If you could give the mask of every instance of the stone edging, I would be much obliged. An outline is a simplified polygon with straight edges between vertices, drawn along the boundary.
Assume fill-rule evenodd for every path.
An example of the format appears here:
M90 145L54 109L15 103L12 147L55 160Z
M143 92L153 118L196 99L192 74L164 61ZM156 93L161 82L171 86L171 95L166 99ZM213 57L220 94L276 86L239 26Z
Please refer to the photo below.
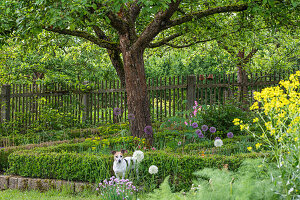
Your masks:
M96 188L95 184L88 183L82 182L77 182L61 180L49 179L29 178L17 176L4 175L0 175L0 190L12 189L27 190L33 190L46 191L52 189L56 190L60 190L64 187L68 188L73 191L78 192L80 192L86 189L90 189L93 190Z

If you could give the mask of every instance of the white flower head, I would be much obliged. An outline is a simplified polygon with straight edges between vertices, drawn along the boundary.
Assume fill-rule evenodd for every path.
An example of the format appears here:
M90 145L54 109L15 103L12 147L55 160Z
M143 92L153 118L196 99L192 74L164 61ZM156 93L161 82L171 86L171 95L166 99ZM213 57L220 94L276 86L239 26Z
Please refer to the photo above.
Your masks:
M149 173L152 174L156 174L158 171L158 167L154 165L151 165L149 168Z
M223 141L221 139L217 139L214 141L214 145L217 147L221 147L223 145Z
M144 153L142 151L138 150L134 152L133 154L133 158L134 158L138 161L136 162L141 162L144 158Z

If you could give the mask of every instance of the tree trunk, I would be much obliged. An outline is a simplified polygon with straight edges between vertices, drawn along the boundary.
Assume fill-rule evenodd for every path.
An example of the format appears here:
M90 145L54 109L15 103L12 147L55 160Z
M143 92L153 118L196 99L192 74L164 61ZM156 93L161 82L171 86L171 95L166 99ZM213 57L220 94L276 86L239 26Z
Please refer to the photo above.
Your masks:
M241 51L239 51L237 55L240 60L238 64L237 65L238 70L237 74L237 78L239 85L238 89L239 93L239 100L242 104L243 105L242 107L243 109L247 108L249 103L248 100L248 77L247 73L244 68L244 66L254 54L253 55L251 54L257 52L251 52L245 59L245 54L244 50Z
M135 118L134 120L131 120L130 130L132 135L138 137L145 137L151 146L152 142L153 134L146 134L143 129L147 126L151 126L151 119L146 81L143 56L144 49L134 49L130 48L130 40L125 36L120 38L121 50L122 51L126 81L127 102L128 106L128 114L134 114Z
M238 89L239 93L239 99L241 103L242 103L244 108L248 107L248 85L247 87L248 81L248 76L246 71L245 70L240 64L239 66L238 64L237 69L238 67L237 78L239 85Z
M125 75L124 68L122 60L120 56L120 52L115 50L111 50L107 49L108 54L113 65L116 70L118 76L119 76L122 86L125 87Z

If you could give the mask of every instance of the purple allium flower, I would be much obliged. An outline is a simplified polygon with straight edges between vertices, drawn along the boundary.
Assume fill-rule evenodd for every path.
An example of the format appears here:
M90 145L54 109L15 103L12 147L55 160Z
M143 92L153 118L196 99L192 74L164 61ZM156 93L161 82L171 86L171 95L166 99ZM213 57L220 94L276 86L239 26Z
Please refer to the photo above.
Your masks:
M134 120L135 119L135 115L131 113L129 114L128 115L128 119L130 120Z
M199 134L198 135L199 138L203 138L205 136L201 133Z
M207 131L208 130L208 126L206 125L204 125L201 127L202 131Z
M118 116L121 115L121 109L117 107L116 108L115 107L113 111L114 115Z
M153 134L153 130L151 126L147 126L144 128L144 132L149 135L152 135Z
M192 122L192 127L195 128L199 127L198 126L198 125L195 121L193 124Z
M216 137L215 140L221 139L220 138L220 137Z
M216 128L214 127L210 127L209 131L212 133L215 133L216 132Z
M202 133L203 132L199 129L198 129L194 132L198 135Z
M230 132L228 133L227 134L228 139L229 138L233 138L233 134L234 133Z

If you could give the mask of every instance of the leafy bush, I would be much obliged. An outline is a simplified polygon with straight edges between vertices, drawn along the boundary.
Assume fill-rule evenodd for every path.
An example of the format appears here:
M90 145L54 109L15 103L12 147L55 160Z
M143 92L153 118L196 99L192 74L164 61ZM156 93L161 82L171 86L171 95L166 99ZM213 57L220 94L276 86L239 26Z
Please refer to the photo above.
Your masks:
M209 108L205 108L203 107L201 111L197 113L197 119L199 119L199 124L204 124L210 127L212 126L217 128L218 133L220 134L218 136L222 138L226 138L228 132L232 132L236 135L240 134L243 132L233 124L233 119L239 117L239 118L245 120L243 121L248 121L251 117L251 113L247 112L244 111L235 105L233 104L226 104L224 105L218 105L210 106Z
M239 125L241 129L247 130L262 143L257 143L257 147L264 146L268 146L271 150L272 155L276 162L281 174L277 181L282 187L279 192L283 198L300 198L300 172L300 141L299 137L300 127L300 78L300 71L297 71L296 74L292 74L288 81L279 81L279 86L266 88L260 92L256 92L254 95L256 102L249 108L257 111L259 118L255 118L251 124L247 124L238 118L234 120L235 125ZM251 130L252 125L258 124L261 129L259 133Z
M248 200L255 199L259 200L266 199L279 199L274 191L277 187L272 184L272 178L269 174L276 176L280 174L273 164L272 167L261 166L262 160L259 159L253 160L246 159L241 165L237 172L231 172L224 170L206 168L195 173L198 180L194 182L190 191L186 194L180 193L172 193L168 181L167 177L160 188L147 195L145 199L167 199L171 200L180 199L188 199L192 200L207 199L223 200L224 199L239 199Z

